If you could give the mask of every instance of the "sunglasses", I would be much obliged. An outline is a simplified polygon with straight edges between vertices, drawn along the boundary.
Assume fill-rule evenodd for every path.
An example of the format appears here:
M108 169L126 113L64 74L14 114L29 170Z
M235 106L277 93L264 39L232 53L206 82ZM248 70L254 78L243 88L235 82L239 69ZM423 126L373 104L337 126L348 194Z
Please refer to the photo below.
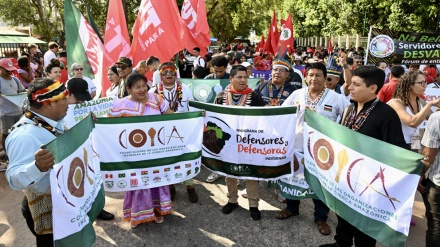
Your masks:
M278 72L283 73L288 71L285 69L273 69L274 72Z
M327 81L331 82L333 79L328 77L327 80Z
M173 71L166 71L161 73L162 76L165 76L170 75L168 76L173 76L177 75L177 73Z
M122 66L117 66L118 69L124 70L128 67L127 66L121 65Z
M76 68L73 70L78 71L83 71L83 68Z

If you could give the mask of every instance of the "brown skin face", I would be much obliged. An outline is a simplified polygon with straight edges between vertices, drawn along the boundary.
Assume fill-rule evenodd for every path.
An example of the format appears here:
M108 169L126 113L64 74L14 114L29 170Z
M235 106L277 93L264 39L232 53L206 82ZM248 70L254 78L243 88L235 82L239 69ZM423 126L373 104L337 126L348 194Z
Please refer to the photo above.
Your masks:
M281 86L285 83L287 78L289 74L289 71L285 68L278 66L276 66L276 67L272 69L272 81L275 85L280 86Z
M148 101L148 86L146 82L142 80L139 80L133 84L131 88L127 87L126 88L126 89L130 95L128 97L129 99L139 103L144 103Z
M339 77L332 75L327 75L327 77L325 83L325 87L333 90L335 89L337 84L339 80Z
M243 71L238 71L238 72L234 77L230 77L230 81L232 85L233 88L237 91L242 91L247 87L248 83L248 77L247 72Z
M318 93L322 91L325 87L326 76L325 78L322 70L314 69L309 69L306 76L306 81L308 85L309 91L310 92L314 93Z
M372 85L368 87L366 85L363 79L357 76L353 76L352 79L352 83L349 87L350 94L351 100L362 104L371 100L376 97L376 93L377 85Z
M214 72L217 78L222 78L226 73L226 67L220 66L215 66L214 64L213 69L214 67Z
M160 74L162 81L163 85L167 87L173 86L176 80L177 75L176 72L171 69L167 69L163 71L162 70L161 76Z

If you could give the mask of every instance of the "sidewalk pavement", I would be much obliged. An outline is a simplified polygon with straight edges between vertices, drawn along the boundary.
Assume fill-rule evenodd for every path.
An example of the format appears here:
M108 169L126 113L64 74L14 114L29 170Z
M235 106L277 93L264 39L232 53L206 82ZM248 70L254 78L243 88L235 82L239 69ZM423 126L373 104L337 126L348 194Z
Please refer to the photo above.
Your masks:
M276 219L274 215L277 210L284 208L285 204L278 202L274 193L274 189L267 189L267 182L260 183L265 187L260 190L261 198L259 207L263 218L259 221L253 221L250 217L247 200L240 196L239 201L240 206L228 215L224 215L221 211L222 206L227 202L227 189L222 177L212 184L203 182L210 173L207 169L203 169L195 181L197 191L199 195L199 202L195 204L190 203L187 198L186 188L182 185L176 185L177 192L173 207L174 213L166 216L163 224L157 224L153 222L141 225L137 228L132 230L127 222L122 222L122 211L123 193L106 193L106 202L105 209L115 215L115 221L105 221L97 220L94 225L97 235L96 247L121 246L139 247L144 246L154 246L163 247L168 246L183 247L190 246L194 247L211 246L286 246L293 247L318 246L322 244L334 242L333 238L337 221L334 213L330 212L328 223L332 229L331 235L325 237L319 233L313 219L313 204L311 200L303 200L300 206L300 215L283 220ZM30 232L21 214L21 203L23 196L22 192L12 190L7 183L4 172L0 172L0 247L28 247L35 246L35 238ZM420 194L417 192L413 215L417 225L411 226L407 247L425 247L426 220L424 216L424 206ZM238 190L244 190L246 186L242 182Z

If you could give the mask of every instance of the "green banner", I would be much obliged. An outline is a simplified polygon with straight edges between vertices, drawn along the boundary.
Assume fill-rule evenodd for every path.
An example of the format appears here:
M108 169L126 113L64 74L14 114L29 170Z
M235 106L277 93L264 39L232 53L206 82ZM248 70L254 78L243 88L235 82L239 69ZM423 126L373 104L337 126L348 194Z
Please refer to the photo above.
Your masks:
M306 170L305 177L307 182L319 198L333 211L361 231L388 246L405 246L412 214L412 208L420 173L423 166L420 161L423 156L407 150L367 136L351 130L307 109L304 117L306 122L304 131L305 149L304 157Z
M194 99L201 102L213 103L214 99L217 94L225 89L230 83L229 79L186 79L182 78L178 80L184 84L188 85L191 90L193 94ZM253 89L254 89L260 79L258 78L249 78L248 81L248 86Z

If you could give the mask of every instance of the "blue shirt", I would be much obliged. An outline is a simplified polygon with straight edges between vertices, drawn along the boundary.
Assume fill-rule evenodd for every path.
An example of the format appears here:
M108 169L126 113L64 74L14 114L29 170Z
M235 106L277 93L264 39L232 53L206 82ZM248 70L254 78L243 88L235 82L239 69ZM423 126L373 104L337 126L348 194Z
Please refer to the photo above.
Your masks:
M17 190L24 190L29 189L37 194L50 193L50 170L46 172L41 172L35 163L34 153L38 150L42 144L46 144L57 137L49 131L41 127L36 126L34 122L23 116L14 126L24 122L28 123L14 129L8 136L6 140L6 149L9 160L9 165L6 173L6 177L12 189ZM43 119L50 125L63 133L64 131L64 121L62 120L57 122L35 113Z
M280 97L280 102L278 102L278 105L280 105L296 90L300 88L292 83L294 82L286 82L284 85L283 91L281 96ZM271 80L262 83L266 83L260 92L260 87L261 83L257 84L256 88L254 90L255 93L260 94L266 103L270 105L270 98L269 87ZM278 94L280 93L282 87L279 87L277 90L275 86L273 86L273 98L278 98Z

